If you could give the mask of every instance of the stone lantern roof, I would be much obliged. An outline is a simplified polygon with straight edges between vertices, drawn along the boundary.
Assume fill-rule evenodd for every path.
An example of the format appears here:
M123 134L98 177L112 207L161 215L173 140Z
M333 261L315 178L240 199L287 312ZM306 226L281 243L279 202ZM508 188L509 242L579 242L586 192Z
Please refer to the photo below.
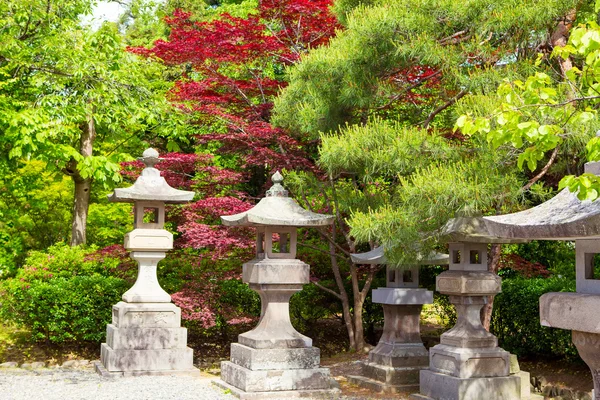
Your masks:
M134 184L134 185L127 188L116 188L113 193L108 196L109 200L113 202L157 201L168 203L183 203L191 201L194 196L194 192L179 190L171 187L161 175L159 170L153 167L160 161L159 154L156 150L149 148L144 151L141 159L146 166Z
M600 238L600 201L578 200L577 193L573 193L567 188L551 199L535 207L515 213L497 216L484 217L485 224L490 233L497 236L508 238L518 238L530 240L566 240ZM600 163L588 163L585 167L586 172L597 173Z
M305 227L324 226L333 224L334 216L315 213L304 209L293 199L288 196L288 191L282 186L283 178L278 171L272 176L273 186L266 192L266 197L262 199L254 207L247 211L233 215L227 216L221 216L222 223L227 226L282 226Z
M352 261L356 263L365 264L387 264L387 260L385 256L383 247L378 247L368 252L351 254ZM425 258L419 255L416 264L423 265L445 265L449 263L449 256L450 255L436 252L430 252Z
M527 241L516 237L514 238L504 237L496 234L489 229L485 220L489 217L456 217L448 221L441 229L441 240L446 243L455 242L486 243L521 243Z

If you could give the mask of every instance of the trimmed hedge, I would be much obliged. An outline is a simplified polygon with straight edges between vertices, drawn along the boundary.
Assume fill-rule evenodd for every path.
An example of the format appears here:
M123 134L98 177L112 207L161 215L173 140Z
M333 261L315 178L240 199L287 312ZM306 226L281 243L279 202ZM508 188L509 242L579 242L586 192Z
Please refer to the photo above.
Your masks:
M493 313L491 323L491 331L498 337L500 346L504 349L520 356L542 356L577 357L577 351L571 340L571 331L541 326L539 312L539 298L544 294L550 292L575 292L575 281L561 278L542 278L530 279L516 278L503 281L501 293L495 297Z
M61 343L71 341L84 341L101 342L105 337L105 325L111 321L112 305L117 303L130 285L122 279L111 277L105 277L97 274L90 276L76 276L68 278L60 277L45 281L33 281L28 283L14 282L3 287L3 296L0 311L3 317L29 329L33 339L37 341L47 341L53 343Z

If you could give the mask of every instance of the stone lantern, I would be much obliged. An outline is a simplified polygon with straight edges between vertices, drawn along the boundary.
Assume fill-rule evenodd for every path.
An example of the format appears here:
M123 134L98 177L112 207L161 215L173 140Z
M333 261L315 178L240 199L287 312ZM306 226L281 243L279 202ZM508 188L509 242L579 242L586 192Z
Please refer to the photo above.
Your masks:
M380 392L395 393L401 391L413 391L419 389L419 376L420 370L428 367L428 353L423 344L420 335L420 316L423 304L433 304L433 292L418 288L419 284L419 265L438 265L448 264L448 254L433 253L417 261L418 265L407 266L403 268L391 268L386 265L386 287L372 290L372 302L382 304L384 312L384 322L383 333L378 344L369 354L369 360L361 364L362 376L349 376L349 381L356 384ZM353 261L359 264L388 264L381 246L369 252L351 255Z
M171 303L171 296L161 288L157 278L157 265L173 247L173 235L164 229L165 213L165 203L185 203L193 199L194 192L178 190L170 187L154 166L159 162L159 153L151 148L144 151L142 160L146 166L133 186L114 190L108 200L115 202L126 202L134 204L134 230L125 235L124 247L131 252L131 257L138 262L139 268L136 282L122 297L122 301L113 306L112 323L107 326L107 342L101 345L101 363L95 365L100 374L119 375L155 375L179 373L199 373L193 366L193 350L187 346L187 329L180 327L181 317L181 309Z
M448 295L451 303L455 305L457 316L457 321L454 327L441 335L440 343L429 350L429 369L420 371L420 394L412 395L411 399L448 400L516 400L529 397L529 379L523 374L510 374L510 354L498 346L497 338L483 327L480 316L481 309L487 302L488 296L493 296L501 291L501 278L488 270L487 243L508 243L514 241L507 239L502 239L489 235L481 218L467 218L463 217L450 220L443 230L443 235L449 243L449 270L442 273L436 278L436 288L440 293Z
M531 209L511 214L484 218L487 227L490 233L501 237L531 240L574 240L576 249L576 293L547 293L540 297L540 319L543 326L572 330L572 339L581 357L590 368L594 386L594 400L600 400L600 311L600 266L598 262L600 254L600 199L592 202L579 200L576 194L565 189L553 198ZM600 162L593 162L585 164L585 172L600 175Z
M264 198L250 210L239 214L221 217L223 225L255 227L257 234L256 257L243 265L243 279L261 298L261 316L258 325L251 331L238 335L238 343L231 344L231 361L224 361L221 366L221 379L214 383L230 390L236 396L243 399L314 397L329 397L338 391L328 369L320 367L320 350L312 346L312 340L296 331L290 321L289 300L292 295L302 289L303 285L309 283L309 265L296 259L297 227L321 227L333 224L333 216L318 214L302 209L281 185L283 178L278 172L272 176L273 185Z

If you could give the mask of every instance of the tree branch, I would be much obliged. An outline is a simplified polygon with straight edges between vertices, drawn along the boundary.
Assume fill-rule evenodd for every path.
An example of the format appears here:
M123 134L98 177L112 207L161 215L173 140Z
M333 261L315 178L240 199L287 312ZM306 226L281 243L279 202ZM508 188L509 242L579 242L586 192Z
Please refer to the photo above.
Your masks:
M558 144L554 149L548 162L537 175L530 180L522 189L524 191L528 190L538 181L545 175L555 160L557 156L559 148Z
M338 293L333 290L321 285L320 283L316 282L310 282L312 283L320 289L334 296L340 300L342 300L342 296Z
M428 128L429 125L435 117L436 116L443 111L454 104L468 93L468 89L463 89L453 98L433 111L424 122L423 124L423 128Z

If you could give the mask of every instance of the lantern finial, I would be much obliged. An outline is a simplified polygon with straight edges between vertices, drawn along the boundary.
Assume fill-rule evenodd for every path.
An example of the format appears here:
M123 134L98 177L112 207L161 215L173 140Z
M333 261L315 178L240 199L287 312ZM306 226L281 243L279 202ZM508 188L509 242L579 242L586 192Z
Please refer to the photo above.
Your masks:
M157 164L160 160L158 151L152 148L149 148L144 151L141 159L142 161L145 165L147 167L153 168L155 164Z
M281 175L279 171L277 171L273 174L271 179L274 185L266 192L266 197L288 197L288 191L284 188L282 184L283 180L283 176Z

